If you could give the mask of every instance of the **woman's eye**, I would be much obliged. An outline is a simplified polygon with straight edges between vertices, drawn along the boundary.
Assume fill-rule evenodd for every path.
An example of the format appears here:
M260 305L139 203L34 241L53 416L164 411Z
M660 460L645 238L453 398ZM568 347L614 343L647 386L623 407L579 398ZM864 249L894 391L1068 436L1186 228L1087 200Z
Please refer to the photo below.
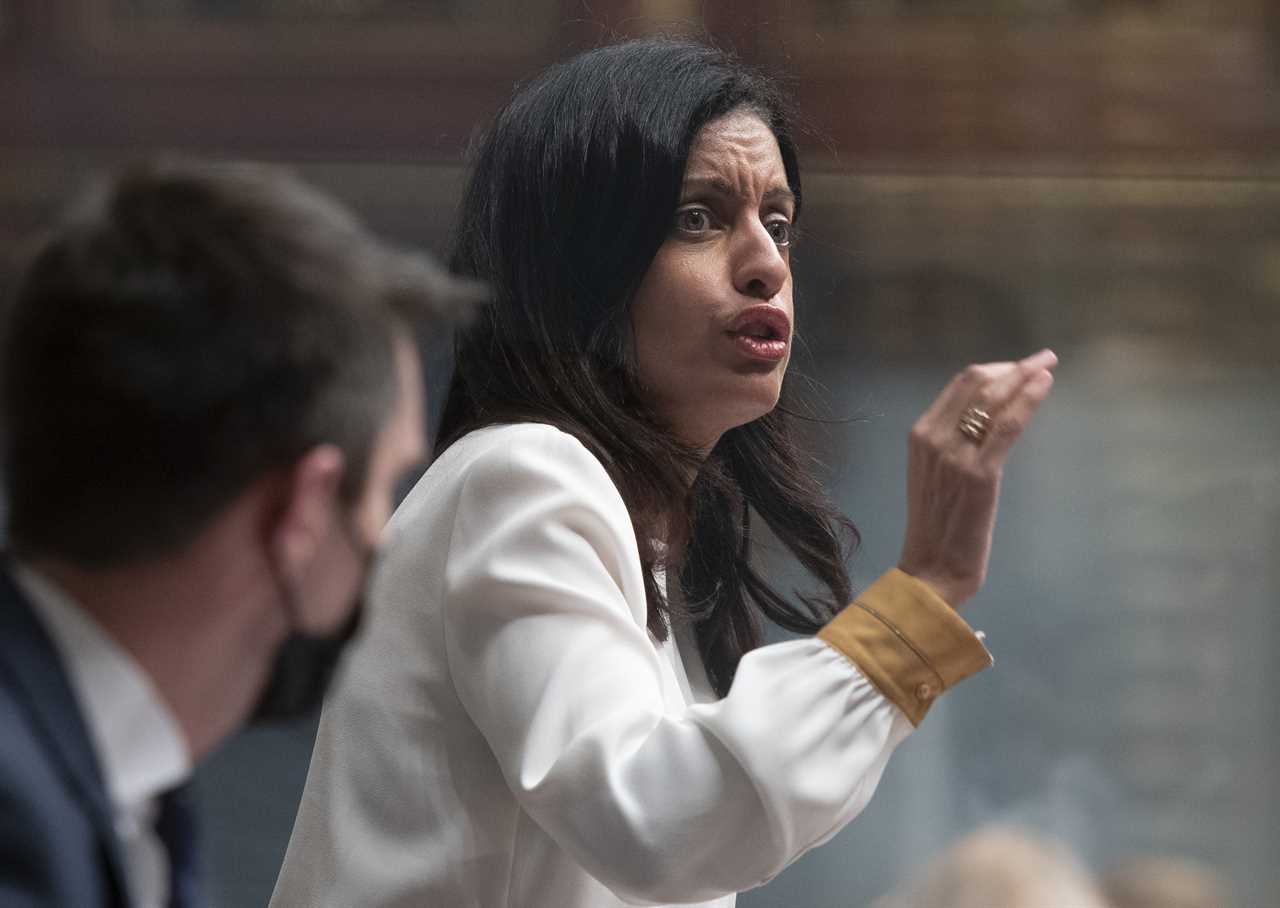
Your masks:
M790 245L792 240L792 226L790 222L782 219L776 219L765 223L766 228L776 245L780 247L786 247Z
M676 228L682 232L689 233L700 233L710 228L711 222L709 212L702 208L687 208L677 212L676 219Z

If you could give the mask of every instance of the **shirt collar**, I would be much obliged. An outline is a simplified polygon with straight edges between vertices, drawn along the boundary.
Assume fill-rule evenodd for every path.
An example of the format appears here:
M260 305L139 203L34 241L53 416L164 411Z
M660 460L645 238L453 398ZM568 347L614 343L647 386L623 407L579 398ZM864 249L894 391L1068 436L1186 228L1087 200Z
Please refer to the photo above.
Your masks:
M131 655L61 588L28 566L16 563L12 575L41 619L66 667L75 696L83 709L114 807L118 810L131 810L186 779L191 773L191 756L176 719L147 674Z

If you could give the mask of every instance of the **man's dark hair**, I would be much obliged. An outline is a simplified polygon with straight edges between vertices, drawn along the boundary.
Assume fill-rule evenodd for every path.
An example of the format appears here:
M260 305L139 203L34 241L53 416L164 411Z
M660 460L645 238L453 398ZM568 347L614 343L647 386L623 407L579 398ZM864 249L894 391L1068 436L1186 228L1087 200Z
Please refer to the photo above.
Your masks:
M581 440L607 468L632 516L645 576L651 633L665 640L670 608L656 575L663 558L657 536L684 543L681 582L710 679L721 693L727 692L741 655L762 642L761 615L795 631L814 632L852 597L845 561L857 531L829 502L794 441L785 407L724 434L706 461L682 443L646 408L632 356L629 306L637 288L672 226L690 148L703 125L737 110L757 113L777 138L788 183L799 205L801 190L798 158L782 96L772 81L717 49L685 40L651 38L595 49L550 68L518 92L482 140L462 205L451 266L490 284L494 297L456 342L456 366L442 418L440 450L472 428L507 420L551 423ZM751 564L750 514L758 514L831 596L789 601ZM692 493L685 478L697 469Z
M347 458L341 494L350 503L363 491L371 449L397 395L392 343L397 331L461 310L473 295L423 257L385 248L339 205L279 169L251 164L172 163L137 164L98 189L39 250L21 280L6 316L0 353L0 411L10 544L18 554L61 558L96 567L147 559L184 546L253 480L292 463L317 443L334 443Z

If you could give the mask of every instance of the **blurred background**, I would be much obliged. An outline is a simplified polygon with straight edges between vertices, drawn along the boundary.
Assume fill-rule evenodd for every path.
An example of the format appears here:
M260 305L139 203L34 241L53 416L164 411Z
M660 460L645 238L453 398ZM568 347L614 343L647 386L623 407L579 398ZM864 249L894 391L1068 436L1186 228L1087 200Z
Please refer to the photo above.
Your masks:
M800 343L794 362L829 422L812 431L830 482L864 534L855 574L864 585L895 562L903 531L905 432L950 375L968 361L1017 356L1049 344L1062 358L1055 393L1009 467L990 583L965 616L987 633L997 666L950 694L900 750L870 808L850 828L738 903L743 908L844 908L868 904L964 834L989 822L1010 822L1062 842L1098 873L1146 854L1192 858L1221 876L1239 907L1280 905L1280 715L1275 698L1280 628L1280 5L1272 0L460 0L0 0L0 293L10 285L24 249L90 175L158 150L287 162L356 208L382 233L435 250L444 249L470 140L520 81L569 53L625 35L677 31L705 35L784 76L801 112L806 204L795 262ZM265 905L291 828L315 728L309 724L242 734L201 771L218 892L224 908Z

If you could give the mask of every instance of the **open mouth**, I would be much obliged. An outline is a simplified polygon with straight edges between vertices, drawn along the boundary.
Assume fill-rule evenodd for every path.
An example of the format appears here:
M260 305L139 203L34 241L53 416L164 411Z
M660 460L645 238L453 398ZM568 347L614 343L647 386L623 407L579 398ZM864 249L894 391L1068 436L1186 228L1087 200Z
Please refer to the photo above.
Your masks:
M762 340L783 340L779 333L773 326L760 322L752 322L740 329L737 333L749 337L756 338Z
M775 362L785 357L790 339L790 320L786 313L778 307L767 305L757 305L746 309L733 320L728 332L743 353L752 358Z

